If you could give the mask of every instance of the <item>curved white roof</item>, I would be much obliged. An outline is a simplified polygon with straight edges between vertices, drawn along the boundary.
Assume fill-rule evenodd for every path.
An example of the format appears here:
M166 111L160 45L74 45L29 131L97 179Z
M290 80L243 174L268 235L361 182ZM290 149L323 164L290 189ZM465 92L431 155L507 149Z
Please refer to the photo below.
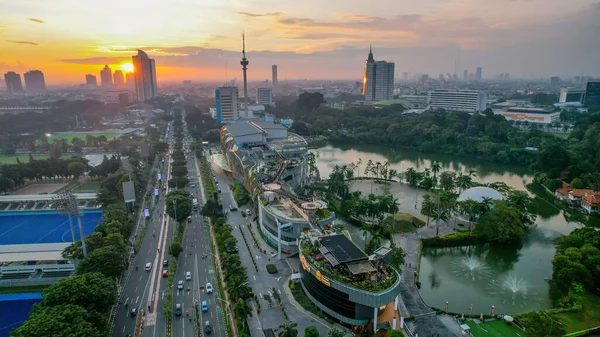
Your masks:
M479 187L474 187L466 190L462 192L459 196L457 200L458 201L472 200L478 202L482 202L484 197L490 198L494 200L502 200L503 198L501 193L491 188L487 187L477 186Z

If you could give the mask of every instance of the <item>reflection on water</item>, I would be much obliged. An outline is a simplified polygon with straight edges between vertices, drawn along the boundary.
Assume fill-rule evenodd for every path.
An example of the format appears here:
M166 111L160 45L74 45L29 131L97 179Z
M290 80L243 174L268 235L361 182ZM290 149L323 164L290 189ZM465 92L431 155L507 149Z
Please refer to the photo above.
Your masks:
M431 167L432 162L439 162L442 171L450 171L467 173L471 170L475 171L476 176L474 180L481 183L489 183L501 181L516 189L525 190L525 182L530 182L532 178L528 173L527 167L519 166L505 165L473 159L439 154L425 153L374 146L362 146L347 148L327 146L310 151L316 154L316 164L322 177L327 178L332 171L335 165L346 165L361 159L363 163L357 168L358 175L363 176L366 165L369 160L383 163L388 161L391 168L404 172L411 167L420 172Z
M533 203L538 207L536 225L521 242L509 244L489 244L473 246L436 248L423 248L420 267L421 295L427 304L440 308L448 301L450 311L468 313L473 305L473 313L489 313L493 305L498 313L514 313L549 308L550 304L548 293L549 287L545 279L551 277L554 252L553 239L581 226L567 220L559 210L550 208L539 199ZM419 171L429 168L434 160L441 164L442 171L467 172L473 169L476 173L475 180L482 183L503 182L517 190L525 190L525 186L532 178L525 167L516 167L445 155L430 154L373 147L341 148L327 146L312 151L317 155L316 163L323 179L329 176L335 165L345 165L362 160L357 170L362 176L368 161L390 162L390 168L403 172L411 167ZM420 193L405 185L391 185L391 193L400 200L400 211L419 216L418 210L414 209L415 199ZM364 238L359 228L349 225L348 228L354 240L364 246Z

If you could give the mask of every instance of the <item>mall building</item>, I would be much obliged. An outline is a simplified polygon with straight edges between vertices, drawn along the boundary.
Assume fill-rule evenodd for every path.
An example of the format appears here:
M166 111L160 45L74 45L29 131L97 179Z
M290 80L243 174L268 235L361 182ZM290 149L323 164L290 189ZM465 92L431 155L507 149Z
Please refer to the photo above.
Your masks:
M258 206L258 220L262 234L271 245L278 248L279 252L294 253L298 251L297 240L301 234L306 232L315 226L325 226L332 223L335 217L334 213L320 210L327 207L317 202L301 199L294 192L309 182L309 154L306 139L289 131L283 125L265 121L248 121L230 124L222 127L220 136L223 155L232 174L247 190Z

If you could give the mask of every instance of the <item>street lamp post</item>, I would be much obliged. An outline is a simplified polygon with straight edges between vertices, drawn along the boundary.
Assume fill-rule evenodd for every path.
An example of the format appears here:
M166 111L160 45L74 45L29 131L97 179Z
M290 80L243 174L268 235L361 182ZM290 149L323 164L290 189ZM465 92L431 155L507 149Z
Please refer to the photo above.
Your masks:
M72 215L77 217L79 229L83 252L84 258L87 254L87 251L84 234L81 222L81 216L83 215L79 207L77 198L73 194L69 192L59 193L52 197L55 204L57 213L68 216L71 228L73 242L75 242L75 237L74 230L71 217Z

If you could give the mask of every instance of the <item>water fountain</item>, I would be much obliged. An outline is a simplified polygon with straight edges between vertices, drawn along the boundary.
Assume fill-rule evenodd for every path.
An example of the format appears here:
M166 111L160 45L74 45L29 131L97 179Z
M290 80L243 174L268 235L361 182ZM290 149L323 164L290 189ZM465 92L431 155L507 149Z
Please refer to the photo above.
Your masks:
M453 261L452 264L454 274L473 280L478 280L489 279L492 274L490 268L477 258L473 256L466 256L461 259L457 261Z
M531 290L535 289L529 285L525 280L514 275L509 275L499 279L493 279L490 283L489 289L491 293L500 297L503 304L511 305L514 307L518 307L522 308L526 305L531 303L528 302L539 300L537 294Z

